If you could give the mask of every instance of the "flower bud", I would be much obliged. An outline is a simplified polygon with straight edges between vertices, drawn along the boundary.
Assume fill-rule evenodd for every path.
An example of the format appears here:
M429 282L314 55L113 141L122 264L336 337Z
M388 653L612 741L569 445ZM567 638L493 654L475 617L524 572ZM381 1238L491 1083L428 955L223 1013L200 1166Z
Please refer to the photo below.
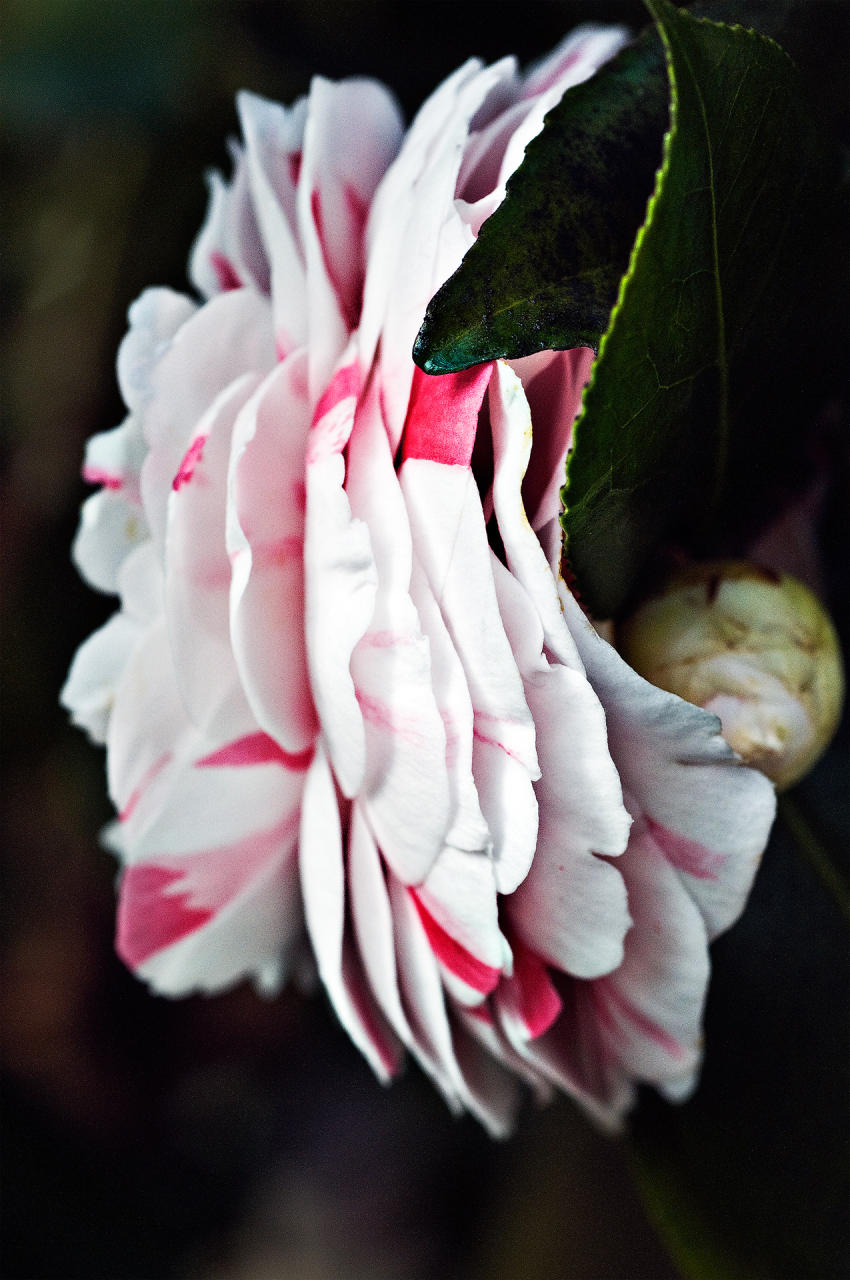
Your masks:
M663 592L647 599L618 631L619 648L628 662L649 681L719 716L726 740L743 759L769 776L780 790L788 787L804 776L827 748L840 719L844 688L842 661L836 631L818 599L795 578L773 573L744 562L720 561L694 565L670 578Z

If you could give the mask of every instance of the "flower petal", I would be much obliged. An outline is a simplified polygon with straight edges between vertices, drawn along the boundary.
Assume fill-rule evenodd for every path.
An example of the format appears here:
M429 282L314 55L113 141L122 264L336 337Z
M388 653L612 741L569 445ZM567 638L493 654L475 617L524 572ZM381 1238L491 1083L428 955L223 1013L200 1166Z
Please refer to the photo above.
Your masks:
M299 864L306 922L321 978L341 1022L380 1080L387 1081L397 1072L399 1060L399 1044L366 989L352 975L352 965L345 948L345 881L339 808L328 761L320 745L307 776L301 816Z
M561 591L566 617L592 683L605 706L611 751L627 792L641 812L655 824L654 837L701 910L711 939L731 925L741 912L776 812L773 785L762 775L743 766L719 734L720 720L641 679L593 629L562 583Z
M451 815L451 794L446 762L446 733L433 690L429 647L409 592L412 567L412 551L404 501L400 492L376 394L368 390L360 405L348 449L346 488L353 516L367 525L378 582L370 624L352 654L351 673L366 732L366 774L359 798L387 862L403 881L414 884L425 878L442 848Z
M233 652L245 693L258 723L290 752L302 751L315 738L318 725L310 691L304 628L304 561L305 454L310 415L307 393L305 353L299 351L280 363L240 414L234 427L228 489L227 548L232 566L230 629Z

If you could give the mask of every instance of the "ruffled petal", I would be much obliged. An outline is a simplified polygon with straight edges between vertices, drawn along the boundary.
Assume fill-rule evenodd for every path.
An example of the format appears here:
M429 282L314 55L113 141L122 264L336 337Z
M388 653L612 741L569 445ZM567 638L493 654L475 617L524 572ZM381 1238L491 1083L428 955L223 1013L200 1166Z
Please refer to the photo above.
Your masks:
M217 990L250 975L262 977L302 932L302 920L296 858L304 769L291 769L272 757L261 763L244 763L226 749L170 772L168 797L155 818L135 842L120 887L117 946L125 961L162 993L173 995Z
M197 424L196 430L173 481L168 503L165 570L166 611L176 676L190 718L199 728L209 729L222 706L235 696L241 697L229 628L229 602L231 570L225 539L227 475L234 421L256 388L259 376L248 372L219 394Z
M276 363L267 301L251 290L238 290L216 296L181 327L152 373L150 394L142 422L149 451L142 470L141 487L144 507L156 546L163 554L169 496L201 420L218 395L233 382L249 373L265 374Z
M344 488L345 464L342 452L351 433L359 385L357 367L344 362L318 406L308 439L306 494L305 548L305 627L312 692L330 762L343 794L350 798L359 793L366 771L366 732L351 673L351 655L368 627L372 615L378 578L366 524L353 518Z
M304 750L315 738L318 724L310 690L304 626L304 549L305 455L310 416L307 391L305 354L300 351L279 364L235 421L228 488L227 549L232 567L230 630L234 656L245 693L258 723L292 753Z
M306 99L300 99L289 109L250 93L242 91L237 97L237 106L246 148L246 164L254 213L269 261L274 339L278 353L288 354L307 342L306 271L296 223L296 194L301 164L303 139L308 107Z
M592 683L606 709L610 748L625 788L638 808L635 817L644 816L652 825L653 837L701 910L711 939L730 926L741 913L775 814L775 794L771 783L762 774L743 766L721 736L718 718L644 681L594 631L563 584L561 592L566 617Z
M309 338L309 383L314 403L331 375L351 331L356 327L361 307L365 265L364 235L368 211L376 188L399 147L402 131L398 106L385 88L374 81L354 79L335 84L316 76L311 85L297 198L298 225L307 273L306 310Z
M124 613L118 613L84 642L75 655L67 678L60 693L61 704L69 711L74 724L85 730L94 741L100 744L105 742L118 681L141 634L138 624Z
M368 527L377 580L373 611L367 628L352 654L351 673L365 727L366 771L359 798L388 864L403 881L414 884L425 878L442 848L451 815L451 794L446 762L446 732L433 690L429 647L409 592L412 567L412 549L404 502L400 492L376 395L369 390L360 405L348 449L346 491L353 515Z
M128 501L122 493L107 487L89 497L82 505L80 522L72 548L73 560L81 576L95 589L110 594L117 594L119 573L126 558L137 548L149 539L149 530L143 513L135 503Z
M162 359L177 333L197 310L196 304L189 298L168 288L149 288L130 307L128 313L129 329L120 346L117 358L117 376L122 397L131 413L142 414L153 394L153 377L156 366Z
M340 1021L379 1078L386 1081L397 1072L401 1047L357 972L345 939L346 896L340 815L331 769L320 746L308 773L304 794L301 819L299 862L306 923L321 978Z
M506 79L512 79L515 63L508 58L486 69L478 61L469 61L440 86L421 109L406 136L400 152L376 192L367 232L368 260L360 330L361 360L369 368L376 353L383 403L393 452L397 446L404 426L414 369L409 355L427 305L437 288L457 267L474 238L454 206L455 190L470 122L488 95Z
M270 290L269 263L257 223L250 186L249 168L244 149L234 145L230 147L234 166L232 181L227 185L217 172L207 174L210 196L206 220L191 253L189 274L193 285L206 299L226 290L252 285L267 295Z

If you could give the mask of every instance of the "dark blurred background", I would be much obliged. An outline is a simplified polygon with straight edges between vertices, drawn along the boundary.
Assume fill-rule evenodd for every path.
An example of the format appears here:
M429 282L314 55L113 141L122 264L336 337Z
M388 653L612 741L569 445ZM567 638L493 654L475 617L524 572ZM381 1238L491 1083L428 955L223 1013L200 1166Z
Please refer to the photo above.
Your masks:
M150 283L186 288L185 261L206 209L205 168L229 168L225 140L236 131L233 94L244 86L286 102L305 92L313 75L375 74L393 87L409 117L438 81L469 56L538 58L580 20L644 22L639 0L584 3L346 0L5 0L2 45L3 311L4 384L2 389L4 900L2 909L3 1265L8 1280L196 1277L202 1280L591 1280L672 1280L677 1275L651 1230L630 1179L626 1148L602 1138L563 1100L543 1113L528 1107L514 1140L496 1145L469 1119L456 1121L413 1067L389 1092L378 1085L323 1003L288 993L268 1003L244 987L215 1000L162 1001L131 979L112 955L114 864L98 843L98 831L109 818L101 754L67 725L56 699L74 649L114 608L79 582L68 557L84 487L78 477L84 439L122 420L113 364L129 303Z

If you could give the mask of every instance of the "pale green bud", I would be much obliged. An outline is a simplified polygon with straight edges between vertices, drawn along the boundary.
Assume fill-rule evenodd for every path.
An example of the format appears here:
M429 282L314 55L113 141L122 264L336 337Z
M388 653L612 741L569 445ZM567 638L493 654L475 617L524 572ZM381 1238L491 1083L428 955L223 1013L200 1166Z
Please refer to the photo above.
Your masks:
M618 631L618 646L628 662L649 681L719 716L725 739L744 760L769 776L780 790L792 785L807 773L829 744L840 719L844 690L842 659L835 629L819 600L795 578L777 575L744 562L720 561L694 565L672 577L663 592L647 599Z

